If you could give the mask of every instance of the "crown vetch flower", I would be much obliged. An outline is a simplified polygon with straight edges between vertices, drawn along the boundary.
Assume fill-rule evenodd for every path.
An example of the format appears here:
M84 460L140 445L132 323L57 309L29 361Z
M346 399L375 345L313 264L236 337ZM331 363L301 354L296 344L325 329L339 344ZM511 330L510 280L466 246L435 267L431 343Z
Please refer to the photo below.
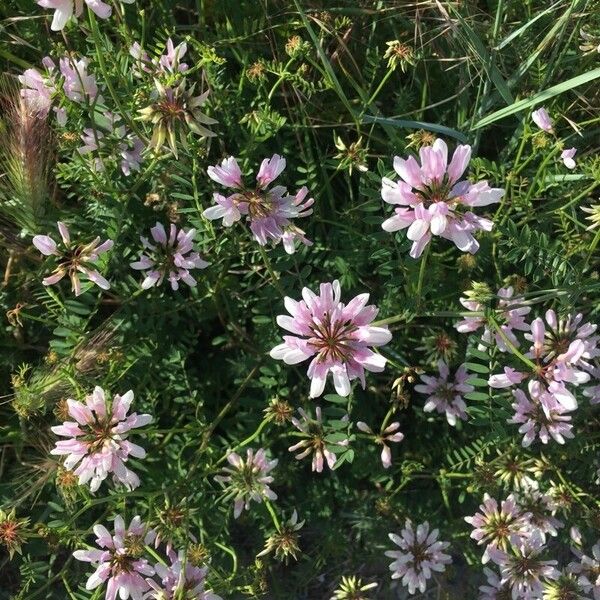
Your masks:
M541 107L541 108L536 110L532 112L531 117L534 122L540 129L549 133L554 133L553 122L545 108Z
M63 89L67 97L76 102L83 102L86 95L91 102L97 95L98 89L94 75L87 74L87 69L89 62L88 58L83 58L76 60L68 55L59 59L59 69L64 78Z
M180 62L187 52L187 43L183 42L175 46L171 38L168 38L166 44L166 53L157 58L151 59L147 53L137 41L130 48L129 53L136 61L136 67L133 74L138 77L142 76L142 71L148 73L172 74L177 72L182 73L188 70L189 66L185 63Z
M424 412L431 412L435 410L439 413L445 414L449 424L455 426L458 419L467 420L466 405L461 395L474 391L474 386L466 383L469 376L466 370L466 365L462 364L457 370L453 382L449 381L449 366L441 359L438 363L439 378L426 375L421 375L421 380L425 385L416 385L414 390L429 396L424 407Z
M490 549L495 548L507 549L511 536L521 537L529 535L529 514L523 512L517 503L516 498L511 494L498 505L497 501L486 493L483 498L483 502L479 507L479 512L472 516L468 516L463 519L474 528L470 535L480 545L486 544L486 548L482 557L482 563L486 564L490 558Z
M265 450L261 448L255 452L248 448L245 460L233 451L227 455L227 460L233 468L225 468L226 475L215 476L216 480L227 485L228 491L234 496L234 518L238 518L244 509L249 510L251 500L261 503L263 499L276 500L277 496L269 486L273 481L273 477L269 474L278 463L278 459L268 460Z
M117 596L122 599L143 600L144 595L150 588L144 576L154 576L154 570L142 554L145 545L149 544L154 540L155 534L153 530L146 527L139 516L134 517L126 529L123 516L117 516L114 521L114 536L102 525L96 524L93 529L99 549L77 550L73 553L74 558L80 561L91 563L97 570L90 576L85 586L87 590L92 590L107 582L105 600L116 600Z
M474 254L480 246L472 234L478 230L490 231L494 225L490 220L477 216L466 208L484 206L498 202L504 194L504 189L490 187L486 180L473 184L461 178L467 168L471 155L471 145L459 145L448 165L448 147L443 140L437 139L432 146L423 147L419 150L421 165L412 156L405 160L399 157L394 157L394 169L402 180L397 182L384 178L382 182L382 197L385 202L401 206L395 209L395 215L383 222L382 228L391 233L408 227L407 236L413 243L410 254L414 258L418 258L434 235L451 240L462 251Z
M276 323L294 335L284 337L284 342L273 348L270 353L271 357L292 365L313 357L307 373L311 380L310 397L314 398L322 395L328 374L331 373L336 391L340 396L348 396L351 390L350 381L357 378L365 388L365 371L382 372L387 359L372 351L368 346L383 346L391 340L393 334L385 327L370 326L379 311L374 305L367 305L370 295L365 293L357 296L346 305L341 302L341 288L337 280L332 283L321 283L319 296L306 287L302 291L303 300L299 301L286 297L283 302L291 316L279 315Z
M191 275L190 270L206 268L210 263L203 260L197 252L193 251L193 239L196 233L195 229L186 230L182 229L178 231L175 224L170 224L170 231L168 236L163 225L157 222L151 230L151 236L156 244L152 244L145 236L140 238L145 249L138 260L130 264L132 269L147 271L146 276L141 286L143 290L161 284L167 278L173 290L178 290L180 280L192 288L197 284L196 279Z
M215 192L214 197L216 205L205 210L203 215L210 220L222 219L223 226L229 227L245 216L255 240L261 245L265 246L270 238L276 244L282 241L287 254L294 254L297 240L306 245L313 245L305 236L305 232L292 223L292 219L306 217L312 214L313 197L306 200L308 189L304 186L294 195L289 195L285 186L276 186L271 189L266 188L285 170L286 160L275 153L270 159L264 159L257 175L257 187L251 188L245 186L239 166L234 156L224 159L220 165L210 166L207 171L210 178L225 187L235 189L234 193L227 197Z
M438 540L439 533L438 528L430 531L428 522L421 523L415 528L410 520L406 520L404 528L399 536L390 532L389 536L390 540L400 547L400 551L386 551L384 555L395 559L389 567L392 572L392 579L402 578L402 584L407 587L410 594L414 594L418 588L421 593L425 592L427 581L432 576L432 572L445 572L445 566L452 562L451 557L443 552L449 547L449 543Z
M83 11L83 4L84 0L36 0L38 5L44 8L54 9L54 13L51 28L54 31L59 31L63 29L68 21L72 16L79 17ZM85 0L86 5L101 19L108 19L112 12L112 8L106 3L101 0ZM136 0L121 0L125 3L131 4Z
M576 163L573 157L576 155L577 149L573 147L572 148L563 150L561 154L561 158L565 166L569 169L575 169Z
M122 396L116 394L110 406L102 388L96 386L92 394L87 396L84 404L67 398L68 412L76 421L66 421L61 425L50 428L56 434L70 439L58 441L50 454L66 457L64 467L79 476L79 484L90 483L91 492L96 492L105 478L112 472L115 481L122 483L130 490L140 486L139 477L125 466L130 456L143 459L146 454L145 449L127 440L130 430L145 426L153 420L150 414L128 414L134 395L131 390Z
M205 588L207 570L206 566L201 568L194 565L188 560L183 551L175 552L169 545L166 552L171 565L156 563L154 569L161 583L149 578L146 580L151 590L145 598L156 600L221 600L223 599Z
M507 584L502 584L500 576L489 568L485 567L484 570L487 580L487 585L483 585L479 587L480 595L479 600L509 600L512 598L511 587Z
M45 256L57 256L58 265L52 274L41 281L46 286L55 284L67 274L70 278L73 291L77 297L81 294L81 288L79 273L83 273L91 281L102 289L106 290L110 288L109 282L95 269L90 267L98 260L100 255L110 250L113 246L113 241L109 239L100 244L100 237L96 237L92 242L84 245L76 245L72 244L68 227L63 223L59 221L57 226L66 250L60 251L57 244L50 236L42 235L35 235L32 241L35 247Z
M381 459L383 467L387 469L391 466L392 462L391 454L391 450L386 442L401 442L404 438L404 434L399 431L400 426L400 422L394 422L390 424L378 434L375 434L371 428L364 422L357 422L357 428L367 434L372 435L377 443L382 445Z
M554 516L558 507L557 502L548 494L541 491L537 481L526 480L519 491L516 495L517 500L523 511L529 515L529 525L531 530L537 530L540 534L544 543L546 543L546 534L555 537L558 535L558 529L565 525Z
M592 548L592 556L585 555L578 550L574 550L580 562L571 562L568 566L569 571L577 576L577 581L581 587L584 593L593 593L594 600L600 600L600 539Z
M524 298L514 296L514 289L510 286L499 289L497 295L498 300L495 316L502 331L508 340L517 348L520 344L513 330L528 331L530 327L523 318L532 310L530 306L521 306L524 302ZM468 316L454 326L460 333L471 333L483 327L482 341L490 344L493 339L502 352L509 351L502 336L496 331L492 331L488 325L485 316ZM467 297L461 297L460 302L467 310L480 313L484 312L485 308L481 302ZM479 349L484 349L483 344Z

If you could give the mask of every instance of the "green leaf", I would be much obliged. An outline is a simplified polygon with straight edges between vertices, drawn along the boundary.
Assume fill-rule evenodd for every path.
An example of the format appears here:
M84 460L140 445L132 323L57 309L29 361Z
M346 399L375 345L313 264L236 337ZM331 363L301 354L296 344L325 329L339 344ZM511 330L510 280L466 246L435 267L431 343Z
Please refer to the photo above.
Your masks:
M410 120L406 120L378 117L370 115L364 115L361 120L362 123L370 123L386 125L400 128L415 129L422 129L453 138L463 143L468 143L467 137L462 133L454 129L441 125L426 122Z

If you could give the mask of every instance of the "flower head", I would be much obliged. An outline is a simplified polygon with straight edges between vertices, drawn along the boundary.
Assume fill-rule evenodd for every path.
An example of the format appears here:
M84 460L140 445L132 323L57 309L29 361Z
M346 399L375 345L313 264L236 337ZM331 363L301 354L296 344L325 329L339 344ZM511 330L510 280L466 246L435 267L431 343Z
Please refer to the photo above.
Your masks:
M54 9L54 13L51 28L54 31L61 31L72 16L79 17L83 11L83 0L36 0L38 5L44 8ZM108 19L112 13L112 9L108 4L101 0L84 0L88 7L101 19ZM121 0L124 2L130 4L136 0Z
M18 77L22 87L20 93L26 105L27 109L41 119L46 119L52 106L52 100L56 90L54 79L50 74L42 74L37 69L31 68ZM54 69L54 64L50 58L46 57L43 62L49 67L50 71Z
M193 241L196 231L195 229L186 230L182 229L178 231L176 225L171 224L168 237L163 225L157 222L151 230L151 235L155 243L151 243L147 238L141 237L144 250L139 260L129 264L133 269L147 271L146 275L141 287L145 289L162 284L165 278L169 281L173 290L178 290L180 280L192 287L196 285L196 281L189 271L193 269L204 269L210 264L202 259L198 253L193 250Z
M264 556L272 552L278 560L287 562L290 556L297 560L300 549L298 541L299 537L297 532L304 526L304 521L298 522L298 515L295 509L290 518L273 534L268 537L266 541L264 550L256 556Z
M569 169L575 169L576 163L573 157L574 157L577 151L576 148L564 149L561 154L561 158L565 166Z
M402 584L407 587L409 594L414 594L418 588L421 593L425 592L427 580L432 576L432 572L443 572L446 565L452 562L451 557L443 552L449 547L449 543L438 540L439 531L435 529L431 531L427 522L420 524L415 528L410 520L407 520L400 535L389 533L390 540L400 547L400 551L386 551L385 555L396 560L389 565L392 572L392 579L402 578Z
M351 390L350 381L357 378L365 388L365 371L382 372L387 360L368 347L388 344L392 336L387 327L370 326L379 311L374 305L367 305L369 294L360 294L346 305L341 302L341 288L337 280L332 283L321 283L319 296L306 287L302 291L303 300L299 301L286 297L283 302L291 316L279 315L276 323L294 335L284 337L284 342L270 350L271 357L282 360L287 364L296 364L314 356L306 372L311 380L310 397L314 398L322 395L328 374L331 373L336 391L340 396L348 396Z
M471 158L471 147L467 145L458 146L448 165L448 148L443 140L437 139L432 146L421 147L420 152L421 165L411 156L407 160L395 156L393 167L402 180L397 182L383 178L382 197L387 203L401 206L395 209L395 215L383 222L382 228L390 233L408 227L407 236L413 243L410 255L417 259L434 235L451 240L462 251L474 254L480 246L472 234L478 230L490 231L493 225L491 221L477 216L468 210L462 211L471 207L484 206L498 202L504 194L504 189L490 188L486 180L473 184L466 180L461 180Z
M145 426L153 420L150 414L128 414L134 395L131 390L122 396L115 395L110 405L101 387L95 387L93 393L87 396L84 404L68 398L67 405L69 414L76 421L66 421L61 425L50 428L55 434L70 439L57 442L50 454L67 456L63 466L78 475L80 485L90 482L90 491L95 492L111 472L115 481L123 483L129 490L139 487L139 477L125 466L130 456L143 459L146 454L144 449L128 440L130 430Z
M96 237L92 242L75 246L71 241L70 233L68 228L63 222L57 222L57 226L66 250L59 250L57 243L51 237L44 235L35 235L32 241L35 247L45 256L55 256L58 264L52 275L43 279L42 283L47 286L55 284L67 274L70 278L73 291L77 297L81 294L81 286L78 274L83 273L91 281L102 289L106 290L110 288L110 284L92 265L98 260L99 256L111 249L114 243L110 239L100 244L100 237Z
M329 600L368 600L371 594L367 595L367 591L374 589L378 584L374 582L366 584L359 578L355 576L342 576L339 586L334 592L334 594Z
M262 246L267 245L269 238L276 244L282 241L287 254L294 254L297 241L307 245L313 245L305 236L305 232L292 223L292 219L309 216L312 212L313 198L306 199L309 190L304 186L294 195L290 195L284 186L267 187L284 171L286 164L285 159L276 154L269 159L263 160L256 178L257 187L246 187L243 181L241 171L235 158L231 157L223 160L221 164L209 167L207 172L210 178L227 188L233 189L234 193L227 197L217 193L213 194L216 205L205 210L203 215L210 220L222 219L223 225L229 227L245 216L254 239Z
M3 547L8 553L11 560L15 552L21 555L21 548L28 535L27 527L29 523L29 518L17 518L15 507L10 512L6 512L0 509L0 547Z
M479 507L479 512L472 516L464 518L474 529L469 536L480 545L487 544L482 559L484 565L490 560L490 550L494 548L506 549L512 536L526 536L529 532L529 515L519 507L514 496L510 495L498 505L498 501L484 493L483 503Z
M541 108L536 110L532 112L531 117L534 122L540 129L549 133L554 133L553 122L545 108L541 107Z
M558 507L557 502L553 499L551 495L543 492L539 488L539 484L535 481L528 481L516 495L519 504L524 512L529 515L530 530L537 530L540 534L544 543L546 542L546 534L555 537L558 533L558 529L565 525L554 516Z
M238 518L244 509L249 510L251 500L261 503L263 499L274 500L278 497L269 486L273 481L273 477L269 474L278 463L278 459L268 460L264 449L261 448L255 452L251 449L247 450L246 461L233 451L227 455L227 460L233 468L225 468L226 475L215 476L215 479L220 482L226 484L228 491L234 498L234 518Z
M462 395L473 391L474 387L467 383L468 376L465 363L456 370L454 381L449 381L449 367L442 359L438 363L439 378L426 375L421 376L422 384L415 386L415 391L429 395L424 408L424 412L431 412L435 409L438 413L445 414L449 424L455 426L458 419L467 420L466 407Z
M76 102L83 102L85 97L90 101L97 97L98 89L94 76L87 73L87 69L89 62L88 58L83 58L76 60L68 56L59 59L59 65L60 71L64 78L63 89L67 97Z
M187 52L187 43L183 42L175 46L171 38L168 38L166 44L166 52L157 58L151 59L138 42L133 43L129 51L130 55L136 60L136 67L133 74L138 77L142 76L142 72L148 73L170 75L177 73L182 73L188 70L189 66L181 61Z
M391 466L392 462L391 455L391 450L387 443L391 442L395 443L400 442L404 439L404 434L399 431L400 426L400 422L394 422L390 424L378 434L375 434L367 424L363 422L357 422L358 429L370 435L372 435L377 443L382 445L381 459L383 467L387 469Z
M117 516L114 522L114 535L110 534L108 530L102 525L96 524L93 529L99 549L83 550L78 550L73 553L74 558L80 561L91 563L96 569L86 583L86 590L92 590L107 582L105 600L114 600L118 597L126 599L130 597L134 600L142 600L144 592L150 589L145 577L154 575L154 570L146 559L142 557L144 546L152 542L155 536L154 532L143 524L139 516L134 517L126 529L123 517Z
M577 554L579 561L570 563L568 567L569 571L577 576L577 580L584 593L592 593L595 600L600 600L600 539L592 548L591 556L586 555L578 551Z
M497 573L486 567L483 569L487 579L487 584L479 587L480 595L478 600L512 600L512 594L510 586L506 583L502 583L501 578Z

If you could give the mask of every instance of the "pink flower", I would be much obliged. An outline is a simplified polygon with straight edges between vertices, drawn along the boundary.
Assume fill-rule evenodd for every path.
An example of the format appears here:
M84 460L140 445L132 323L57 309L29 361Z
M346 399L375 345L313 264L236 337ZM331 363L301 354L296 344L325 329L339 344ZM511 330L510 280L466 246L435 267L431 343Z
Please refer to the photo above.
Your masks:
M541 491L537 481L526 479L519 492L516 494L517 500L523 511L529 515L529 527L531 531L535 530L539 532L544 543L546 543L546 534L556 538L559 529L565 525L554 516L557 510L558 506L554 499L548 494Z
M571 562L568 567L568 571L578 576L577 580L583 592L588 594L593 593L594 600L600 600L600 540L592 547L592 556L585 555L578 551L575 552L579 559L579 562Z
M428 522L421 523L415 529L411 521L407 519L404 528L399 536L390 532L389 536L390 540L400 547L400 551L386 551L385 555L394 559L389 568L392 572L392 579L402 579L402 584L407 587L409 594L414 594L418 588L421 593L425 592L427 581L432 576L432 572L445 572L445 566L452 562L451 557L443 552L449 547L449 543L438 540L439 532L436 528L430 532Z
M188 65L180 62L187 52L187 45L184 41L175 47L171 38L168 38L166 45L166 53L157 58L152 59L137 41L130 48L129 53L136 61L136 66L133 73L137 77L142 77L142 72L151 73L159 73L169 75L178 72L183 73L189 69Z
M55 10L51 27L52 31L59 31L63 29L68 21L72 16L79 17L83 11L83 0L36 0L38 5L44 8L54 9ZM101 0L84 0L87 5L99 18L106 19L110 17L112 10L110 6ZM123 2L131 4L136 0L122 0Z
M510 387L519 384L530 375L528 373L520 372L510 367L504 367L504 374L496 374L489 377L488 384L491 388L500 389Z
M59 65L60 71L64 78L63 89L67 97L73 101L82 103L86 96L90 102L97 96L98 90L94 76L87 73L87 67L90 61L86 58L82 58L77 60L67 56L59 59Z
M53 82L49 77L42 75L37 69L27 69L18 79L22 86L21 92L21 96L24 100L28 110L39 118L44 119L47 117L52 105L52 97L56 90Z
M135 414L127 415L134 396L131 390L122 396L115 395L110 406L101 387L95 387L91 395L86 396L85 404L71 399L67 400L68 412L76 421L66 421L61 425L50 428L56 434L70 439L57 442L50 454L68 457L64 461L65 469L72 470L76 467L74 474L79 476L79 485L90 483L91 492L96 492L105 478L112 472L115 481L122 483L130 490L139 486L140 482L138 476L124 466L130 455L136 458L144 458L146 454L143 448L128 441L128 432L132 429L145 426L153 420L150 414Z
M533 111L531 115L532 119L537 126L544 131L550 133L554 132L553 126L553 122L545 108L541 107L540 109Z
M367 434L372 435L377 443L382 445L381 459L383 467L387 469L391 466L392 462L391 454L391 450L386 442L401 442L404 438L404 434L397 430L401 427L399 422L393 422L378 434L375 434L367 424L363 422L357 422L357 428Z
M512 537L511 542L511 552L503 551L497 548L489 550L492 559L500 568L502 585L508 585L512 590L512 599L522 598L532 600L542 597L543 589L542 580L557 580L560 574L555 567L558 561L554 560L547 561L541 560L540 555L544 548L544 542L539 532L534 530L528 538Z
M146 276L141 286L143 290L160 285L166 277L170 283L173 290L178 290L180 279L192 288L197 284L196 280L190 273L190 269L204 269L210 264L202 259L198 253L193 250L193 241L196 231L195 229L186 230L182 229L178 231L176 225L170 224L170 232L168 238L164 226L158 222L150 231L155 244L150 243L147 238L141 237L144 250L139 260L130 264L133 269L147 271Z
M271 189L266 189L281 173L286 165L285 159L275 154L271 159L264 159L257 176L257 188L248 188L244 185L240 168L235 158L231 157L223 160L221 165L211 166L207 171L210 178L227 188L235 189L234 193L227 198L215 192L214 197L216 205L204 210L203 215L209 220L223 219L223 225L228 227L245 216L255 240L262 246L267 245L269 238L276 244L283 240L284 248L288 254L294 254L297 242L307 245L313 245L305 236L305 232L292 223L292 219L310 216L312 212L313 198L306 199L309 190L304 186L294 195L289 195L285 187L277 186Z
M548 392L539 381L529 381L528 386L530 398L520 389L512 391L516 401L512 406L516 413L506 422L514 424L520 424L519 433L524 434L522 445L527 448L538 437L542 443L547 444L551 438L560 444L565 444L565 438L571 439L575 437L572 432L571 417L566 414L573 409L568 409L556 399L554 395Z
M268 460L264 449L260 448L255 454L252 449L248 449L246 460L242 459L237 453L232 452L227 455L227 460L233 468L224 468L227 475L214 477L218 481L227 485L228 494L234 498L234 518L238 518L244 508L249 511L251 499L259 503L264 499L274 500L278 497L269 486L273 481L273 477L269 474L278 463L278 459Z
M487 579L487 585L480 586L479 590L481 593L479 600L508 600L511 594L509 584L502 584L500 576L490 569L486 568L483 569Z
M522 511L511 493L499 506L497 501L486 493L483 498L483 502L479 507L479 512L472 516L463 519L473 527L470 537L477 541L478 545L486 544L486 548L482 557L482 563L486 564L490 559L490 551L495 548L507 549L511 536L529 536L529 514Z
M324 461L325 460L330 469L333 469L336 463L336 454L327 448L326 438L327 434L323 425L322 414L321 407L317 406L315 410L316 417L314 420L312 416L301 408L297 409L302 419L291 418L292 423L303 435L301 441L287 448L291 452L302 451L294 457L298 460L301 460L312 453L312 471L320 473L323 471ZM349 442L346 439L339 442L328 444L331 446L347 446ZM348 420L346 415L345 420Z
M145 545L151 543L155 536L155 532L144 525L139 516L135 516L126 530L122 516L116 516L114 523L114 535L110 534L108 530L102 525L96 524L93 529L99 549L78 550L73 553L74 558L80 561L91 563L96 569L86 582L86 590L92 590L107 582L105 600L116 600L117 596L122 599L143 600L144 594L150 588L144 577L154 575L154 570L146 559L139 557Z
M522 305L525 301L520 297L514 297L513 287L499 288L497 295L498 299L496 311L496 317L500 323L500 328L504 334L515 347L519 347L519 341L512 330L528 331L530 327L525 321L524 316L531 312L531 307ZM482 316L468 316L454 326L460 333L468 333L483 328L482 341L489 345L494 339L500 351L507 352L508 348L502 336L497 332L491 330L483 313L485 309L483 303L461 296L460 303L468 310L474 312L481 313ZM481 344L480 349L485 349L485 345Z
M167 565L157 562L154 567L156 574L161 579L161 585L152 579L145 580L152 589L145 598L151 598L155 600L187 600L222 600L220 597L205 589L207 568L199 568L186 561L185 553L181 551L177 554L169 546L166 551L171 564Z
M35 235L32 241L34 245L44 256L56 256L58 265L52 274L41 281L46 286L55 284L68 274L71 280L72 290L78 297L82 292L79 277L79 273L85 274L89 280L105 290L110 288L109 282L96 270L90 266L97 261L101 255L112 248L113 243L110 239L100 244L100 238L98 237L88 244L75 246L71 243L70 234L67 226L61 222L57 222L58 229L65 247L65 251L60 251L56 243L51 237L44 235Z
M431 412L435 409L438 413L445 414L449 424L455 426L458 419L467 420L466 405L461 394L473 392L474 387L466 383L469 376L463 363L457 370L453 382L449 382L449 372L448 365L441 359L438 363L439 378L423 375L420 380L426 385L416 385L414 390L429 396L424 407L424 412Z
M365 371L382 372L387 360L368 347L388 344L392 336L387 327L376 327L368 325L377 317L378 309L373 305L367 305L369 294L360 294L346 305L340 302L341 292L338 280L331 283L321 283L319 296L306 287L302 291L303 300L299 301L286 297L283 302L291 316L281 315L277 317L277 324L294 335L283 337L284 341L269 352L272 358L282 360L287 364L294 365L313 357L307 373L311 380L310 397L314 398L322 395L328 374L331 373L336 391L340 396L349 396L351 389L350 381L357 378L365 388Z
M421 166L412 156L407 159L394 158L394 169L402 180L397 182L384 178L382 182L382 197L385 202L401 206L395 209L395 215L383 222L382 226L385 231L392 232L407 228L407 238L414 242L410 254L414 258L418 258L434 235L451 240L463 252L475 253L480 246L472 234L478 230L491 231L492 222L463 209L470 207L483 206L498 202L504 194L504 189L490 188L486 180L474 184L460 179L467 168L471 155L471 147L467 145L457 147L448 165L448 148L443 140L439 139L432 145L420 149Z
M569 169L575 169L576 165L574 158L573 158L577 152L576 148L565 149L561 154L561 158L565 166Z

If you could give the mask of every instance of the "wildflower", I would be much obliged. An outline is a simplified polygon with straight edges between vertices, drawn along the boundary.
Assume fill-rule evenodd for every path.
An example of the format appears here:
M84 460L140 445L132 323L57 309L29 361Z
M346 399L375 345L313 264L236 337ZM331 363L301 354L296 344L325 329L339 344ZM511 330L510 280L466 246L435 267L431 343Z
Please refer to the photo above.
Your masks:
M251 499L260 503L263 499L274 500L278 498L269 486L274 479L269 473L278 463L277 459L269 461L266 457L265 450L261 448L256 453L251 449L247 450L246 460L242 459L237 453L232 452L227 455L227 460L233 468L224 468L227 475L214 477L217 481L227 484L227 489L234 498L234 518L238 518L244 508L249 511Z
M93 241L87 244L74 246L71 242L69 228L60 221L56 223L66 250L60 251L56 243L51 237L44 235L35 235L32 241L35 247L45 256L57 256L58 264L52 275L43 279L42 283L47 286L55 284L67 274L70 278L73 291L77 297L81 294L81 286L78 273L83 273L91 281L102 289L106 290L110 288L109 282L95 269L91 268L101 255L112 248L113 242L109 239L100 244L100 238L96 237Z
M577 151L576 148L565 149L561 154L561 158L565 166L569 169L575 169L576 165L574 158L573 158Z
M534 460L525 458L518 453L513 451L506 453L502 453L498 451L499 457L494 461L497 467L494 472L495 482L500 484L504 487L513 490L518 490L522 489L530 484L534 483L534 479L537 475L537 466Z
M147 271L146 276L141 285L142 289L147 289L151 287L161 285L166 276L173 290L178 290L180 280L193 288L196 284L196 280L190 273L190 269L204 269L210 264L202 259L198 253L193 250L193 239L196 233L195 229L186 230L182 229L178 231L176 225L171 224L168 238L163 224L157 223L150 231L155 244L151 243L148 239L142 236L141 240L144 248L139 260L130 264L133 269Z
M582 40L582 42L579 48L585 54L591 53L595 52L600 53L600 39L596 36L591 34L587 31L581 28L579 34Z
M542 443L547 444L551 438L560 444L565 444L565 438L570 439L575 438L572 432L571 417L566 414L571 410L556 400L555 396L548 392L539 381L529 381L528 385L529 397L522 390L518 389L513 391L516 402L511 404L516 414L506 421L513 424L522 424L518 432L524 434L522 445L527 448L538 437Z
M483 314L475 316L468 316L454 326L460 333L468 333L483 328L482 341L489 345L493 339L502 352L508 352L505 337L515 348L520 345L518 340L513 330L526 331L530 329L524 318L531 310L530 306L519 306L524 303L523 297L515 297L513 286L499 288L497 295L497 307L495 313L495 318L502 333L491 329L486 318ZM461 297L460 302L468 311L483 313L485 308L480 301L466 297ZM483 344L480 349L484 348Z
M574 576L567 573L561 573L559 577L556 581L548 581L544 587L544 591L543 600L584 600L584 597L581 595L582 589Z
M145 546L154 540L154 532L143 524L139 516L134 517L126 529L123 516L117 516L114 521L114 536L102 525L96 524L93 529L99 549L77 550L72 554L76 560L91 563L96 569L86 583L86 590L92 590L107 582L105 600L115 600L118 593L120 598L128 599L131 595L133 600L142 600L143 594L151 588L144 577L154 575L155 571L142 555Z
M480 545L486 544L486 548L482 557L482 563L486 564L491 556L490 551L494 548L500 548L505 550L508 546L511 536L527 536L529 532L529 514L523 512L518 505L515 497L511 494L498 505L497 501L486 493L483 498L483 502L479 508L480 512L463 519L474 528L470 535Z
M600 600L600 540L592 547L592 556L588 556L582 553L578 550L574 550L580 562L571 562L568 566L569 572L577 575L577 581L584 593L593 593L594 600Z
M261 80L265 78L266 68L264 62L259 61L252 64L246 71L247 76L250 81L254 81Z
M487 585L480 586L479 589L481 593L479 600L512 600L512 595L510 585L501 582L500 576L490 569L486 567L483 569L487 579Z
M541 535L535 529L528 538L512 537L511 542L511 552L505 551L495 548L490 549L491 559L500 567L501 575L501 583L510 585L512 592L512 598L541 598L543 590L542 580L557 580L560 574L555 567L557 560L544 561L539 558L544 546Z
M305 236L305 232L292 223L292 219L310 216L314 199L305 200L309 190L304 186L292 197L284 186L277 186L267 189L270 184L282 173L286 166L285 159L276 154L269 159L264 159L257 175L257 186L253 188L245 187L240 169L235 157L224 159L220 165L209 167L207 172L210 178L225 187L235 189L234 193L227 197L215 192L214 199L217 205L208 208L202 213L206 218L212 220L221 219L224 226L229 227L245 216L255 240L264 247L270 238L276 244L282 241L287 254L294 254L297 240L306 245L313 245Z
M407 236L413 243L410 254L414 258L418 258L431 239L432 235L440 236L453 241L461 251L474 254L480 246L472 234L478 230L491 231L493 224L490 220L479 217L470 211L462 212L466 208L487 205L498 202L504 194L503 189L489 187L487 180L472 184L466 180L460 180L468 165L471 155L471 147L467 145L458 146L448 165L448 148L443 140L437 139L432 146L423 147L419 150L421 165L411 156L407 160L394 157L394 168L402 180L397 182L384 178L382 182L382 197L385 202L402 206L395 209L395 215L383 222L382 227L385 231L392 232L408 227Z
M278 425L282 425L291 420L293 413L293 407L286 401L276 397L271 399L268 407L263 411L267 419L274 421Z
M61 31L72 16L79 17L83 11L83 0L36 0L37 4L42 7L55 10L51 27L52 31ZM106 3L101 0L84 0L88 7L101 19L108 19L112 12L112 8ZM136 0L121 0L125 3L131 4Z
M29 522L29 518L17 518L14 507L10 512L6 512L0 508L0 547L4 547L8 553L11 560L15 552L21 555L23 545L28 534L27 529Z
M424 408L424 412L431 412L435 409L438 413L445 414L449 424L455 426L458 419L467 420L466 407L462 395L473 391L474 387L467 383L468 374L464 363L456 371L453 382L449 382L449 366L442 360L438 360L439 377L433 377L426 375L421 375L421 380L425 385L415 385L415 391L429 395Z
M273 551L276 558L281 561L283 560L287 561L290 555L297 561L300 550L298 542L299 536L297 532L303 527L304 521L298 522L298 515L296 510L294 510L289 520L284 523L278 531L267 538L264 550L257 555L258 557L267 555Z
M87 69L89 62L88 58L83 58L76 60L68 56L59 59L59 65L60 71L64 78L63 89L67 97L73 101L81 103L87 95L88 101L92 101L97 95L98 89L94 76L87 73Z
M540 534L544 543L546 543L546 533L555 538L558 533L558 529L565 525L554 516L558 506L551 496L541 491L538 483L532 481L523 486L520 492L516 494L517 500L522 510L529 515L530 530L537 530Z
M545 108L541 106L541 108L532 112L531 117L534 122L540 129L549 133L554 133L553 122Z
M160 585L152 579L145 579L151 590L145 598L156 600L223 600L209 590L205 590L207 569L206 567L201 568L189 562L183 551L176 552L168 545L167 555L171 564L155 563L154 570L161 581Z
M23 74L18 77L19 81L22 85L21 96L24 100L29 111L36 115L39 118L43 119L47 117L52 105L52 97L56 90L52 81L45 77L36 69L31 68L26 70Z
M347 147L346 145L340 136L334 136L334 143L336 147L340 152L333 157L339 161L338 168L347 168L350 175L352 175L353 169L355 167L361 172L368 172L367 157L367 149L362 147L363 140L361 136L356 142L352 142Z
M591 225L586 228L586 231L592 231L600 226L600 203L595 205L591 205L588 207L581 207L582 210L590 215L584 218L589 221L590 221Z
M449 543L438 540L439 531L435 529L430 532L428 522L421 523L415 528L410 520L406 520L404 528L399 536L390 532L389 536L390 540L400 547L400 551L386 551L385 555L396 560L389 565L392 572L392 579L402 578L402 584L407 587L409 594L414 594L418 588L421 593L425 592L427 580L432 576L432 572L444 572L446 565L452 562L451 557L443 552L449 547Z
M381 456L382 466L387 469L391 466L392 462L391 457L391 450L386 442L401 442L404 438L404 434L398 430L400 426L400 422L394 422L389 425L378 434L375 434L367 424L363 422L357 422L358 429L370 435L374 436L376 443L383 445Z
M79 485L90 483L91 492L96 492L105 478L112 472L115 482L123 483L130 491L140 485L139 477L125 466L130 455L137 458L144 458L146 454L144 449L128 440L129 431L146 425L152 421L151 414L128 414L134 395L131 390L122 396L116 394L110 406L107 400L103 389L97 386L91 395L86 396L85 404L68 398L67 403L69 414L75 421L66 421L61 425L50 428L56 434L70 439L57 442L50 454L67 456L63 467L72 471L79 476Z
M302 434L304 439L288 448L289 452L294 452L298 450L303 450L294 457L299 461L312 453L312 471L321 473L324 465L323 458L331 470L336 465L336 457L335 453L328 449L325 441L326 433L323 426L321 407L317 406L315 411L316 417L314 420L309 413L308 413L301 408L297 409L302 419L292 418L292 423ZM348 440L337 442L337 446L348 446Z
M142 48L137 41L130 48L129 53L136 61L136 67L133 74L141 78L142 72L151 73L169 74L178 73L183 73L189 69L189 65L180 61L187 52L187 44L183 42L175 46L171 38L168 38L166 44L166 53L154 59L150 59L149 55Z
M208 90L199 96L194 96L195 83L187 90L187 83L184 79L174 87L166 87L157 80L154 81L156 90L153 95L153 103L139 111L139 120L148 121L155 127L149 146L158 150L167 142L174 156L178 159L177 140L178 133L182 147L187 148L186 135L186 128L195 134L204 137L216 137L215 133L209 130L205 125L217 124L216 120L209 117L200 110L207 100L209 94Z
M284 336L284 342L270 350L271 358L282 360L287 364L296 364L314 356L306 372L311 380L310 397L314 398L322 395L328 374L331 373L336 391L340 396L348 396L351 390L350 381L359 378L364 390L365 384L364 370L382 372L387 360L368 347L388 344L392 336L387 327L376 327L368 325L377 317L378 309L373 305L367 305L369 294L360 294L346 305L340 302L341 294L340 284L337 280L332 283L321 283L319 296L306 287L302 291L303 300L296 301L288 297L284 299L285 307L292 316L280 315L276 318L279 326L291 332L294 336Z
M342 576L339 587L334 591L334 595L329 600L368 600L369 597L364 593L375 588L378 584L374 582L366 584L359 578L355 576Z
M386 42L387 48L383 58L388 59L388 68L394 70L399 66L404 73L409 65L413 66L415 63L414 50L410 45L403 43L398 40L395 40Z

